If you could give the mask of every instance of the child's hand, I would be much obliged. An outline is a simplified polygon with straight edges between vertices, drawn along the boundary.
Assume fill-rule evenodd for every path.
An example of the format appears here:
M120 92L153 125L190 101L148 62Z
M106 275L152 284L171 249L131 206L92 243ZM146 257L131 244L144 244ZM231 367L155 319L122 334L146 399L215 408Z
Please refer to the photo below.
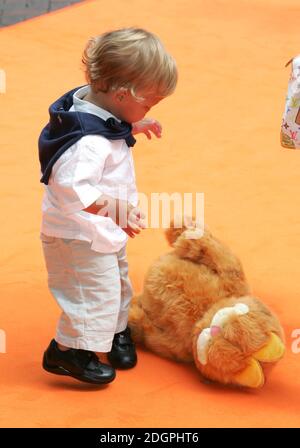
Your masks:
M139 133L143 133L147 136L148 140L152 138L152 132L157 138L161 138L162 127L160 123L157 120L149 118L145 118L141 120L132 124L132 133L135 134Z
M129 237L134 238L135 234L139 234L142 229L145 229L145 224L142 220L146 217L145 216L138 207L133 207L131 204L127 203L127 206L129 211L127 219L127 226L122 228L128 235Z
M108 195L103 194L92 204L88 207L83 210L89 213L96 214L102 216L109 217L118 225L132 238L134 238L136 234L140 233L141 229L147 228L144 221L145 216L138 207L134 207L132 204L125 200L119 199L114 198Z

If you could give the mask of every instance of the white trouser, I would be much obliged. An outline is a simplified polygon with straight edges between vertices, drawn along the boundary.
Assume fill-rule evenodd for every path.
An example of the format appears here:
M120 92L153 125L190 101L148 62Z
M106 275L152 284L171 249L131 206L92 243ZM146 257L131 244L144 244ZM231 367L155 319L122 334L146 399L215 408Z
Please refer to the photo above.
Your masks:
M41 233L41 238L48 276L48 287L62 310L55 338L57 342L70 348L90 350L96 352L110 352L114 334L122 331L126 328L128 320L128 311L132 294L132 290L128 275L128 266L126 258L126 245L119 252L106 254L97 252L91 249L91 243L85 241L47 236Z

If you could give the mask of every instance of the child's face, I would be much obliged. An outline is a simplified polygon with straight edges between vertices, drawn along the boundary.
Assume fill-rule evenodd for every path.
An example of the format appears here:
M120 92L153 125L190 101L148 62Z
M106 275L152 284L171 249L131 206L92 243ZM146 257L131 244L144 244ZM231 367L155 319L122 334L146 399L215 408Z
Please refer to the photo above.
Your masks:
M122 120L127 122L132 123L139 121L144 118L151 108L160 102L164 98L152 93L139 93L138 96L145 98L142 100L138 100L133 96L129 90L119 90L115 96L115 105L116 107L115 112L116 116Z

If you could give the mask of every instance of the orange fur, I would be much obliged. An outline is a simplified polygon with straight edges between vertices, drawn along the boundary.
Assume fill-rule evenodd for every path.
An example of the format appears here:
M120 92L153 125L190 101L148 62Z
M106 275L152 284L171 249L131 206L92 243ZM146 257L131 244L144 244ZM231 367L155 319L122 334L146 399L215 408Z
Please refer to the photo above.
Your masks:
M187 239L184 233L185 227L178 229L171 227L166 232L166 237L175 250L162 256L152 264L145 278L143 293L133 299L130 311L129 322L134 339L159 355L183 362L194 362L199 370L206 378L226 384L235 382L234 375L247 367L251 355L266 344L271 333L275 333L283 340L283 332L278 320L266 306L256 298L252 297L240 261L226 246L211 235L207 228L201 239ZM198 336L203 329L210 326L212 318L219 309L243 302L249 307L249 314L231 317L219 334L215 336L209 348L207 365L203 365L198 361L196 345Z

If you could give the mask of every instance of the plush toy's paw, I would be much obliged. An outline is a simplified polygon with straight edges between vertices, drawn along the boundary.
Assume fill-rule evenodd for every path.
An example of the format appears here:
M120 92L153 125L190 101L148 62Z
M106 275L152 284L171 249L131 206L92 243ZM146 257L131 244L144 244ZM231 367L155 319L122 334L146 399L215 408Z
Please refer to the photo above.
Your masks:
M194 354L196 365L205 377L226 384L232 384L254 388L258 388L264 386L266 367L275 363L281 359L285 350L281 328L275 316L259 301L250 297L244 297L244 304L231 299L231 306L219 308L212 316L209 327L203 329L197 333L197 324L194 336Z

